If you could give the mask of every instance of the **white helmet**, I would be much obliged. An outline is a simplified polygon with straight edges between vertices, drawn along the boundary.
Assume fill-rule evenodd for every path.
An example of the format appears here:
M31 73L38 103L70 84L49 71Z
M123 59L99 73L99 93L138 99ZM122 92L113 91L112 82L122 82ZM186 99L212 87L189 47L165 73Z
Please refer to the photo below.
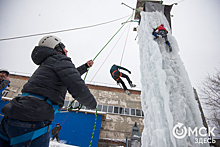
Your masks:
M38 46L45 46L51 48L53 48L54 49L56 45L60 43L61 41L61 39L55 36L49 35L44 37L39 41Z
M5 74L6 72L7 77L9 75L9 71L6 69L0 69L0 73L4 72Z

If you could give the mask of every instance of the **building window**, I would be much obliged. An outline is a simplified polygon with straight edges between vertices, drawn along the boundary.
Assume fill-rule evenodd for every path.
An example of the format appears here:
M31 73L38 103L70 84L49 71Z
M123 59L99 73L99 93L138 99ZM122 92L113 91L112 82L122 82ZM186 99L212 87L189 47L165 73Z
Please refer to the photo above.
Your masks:
M140 109L136 109L136 116L141 116L141 110Z
M109 106L108 109L108 113L112 113L113 109L113 106Z
M98 105L97 111L101 111L102 109L102 105Z
M125 108L125 115L130 115L129 110L129 108Z
M104 105L99 105L98 103L97 110L98 111L109 113L116 114L124 115L135 116L140 117L144 117L144 114L142 110L140 109L127 108L123 107L112 106ZM70 102L71 101L64 101L64 105L63 108L67 108L69 106ZM80 104L77 102L75 102L71 105L74 107L78 106ZM81 109L88 110L94 110L95 112L95 109L89 109L84 106L83 105Z
M120 107L114 107L114 113L118 114L118 108Z
M105 105L103 105L102 111L105 112L107 112L107 106Z
M135 109L131 109L131 115L135 116Z
M122 107L120 107L120 109L119 113L123 115L124 113L124 108Z

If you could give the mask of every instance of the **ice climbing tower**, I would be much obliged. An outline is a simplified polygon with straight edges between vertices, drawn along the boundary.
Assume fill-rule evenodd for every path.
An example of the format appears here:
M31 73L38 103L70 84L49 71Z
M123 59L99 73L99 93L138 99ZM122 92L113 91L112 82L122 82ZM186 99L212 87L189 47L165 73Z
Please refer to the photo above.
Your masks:
M147 147L168 147L209 146L209 143L198 143L199 139L204 141L206 136L201 136L201 134L206 134L207 132L202 123L201 114L198 107L198 103L196 102L191 84L187 73L183 63L178 53L179 49L177 42L171 32L171 27L170 12L173 5L163 5L161 1L153 1L137 0L137 9L142 10L136 12L135 18L140 20L140 24L137 29L138 35L138 40L140 56L141 84L142 82L141 100L145 118L144 119L144 129L142 133L142 146ZM168 53L167 49L168 47L165 43L163 37L156 38L152 35L153 29L163 23L168 32L167 37L171 44L173 51ZM139 8L144 2L143 8L139 9Z

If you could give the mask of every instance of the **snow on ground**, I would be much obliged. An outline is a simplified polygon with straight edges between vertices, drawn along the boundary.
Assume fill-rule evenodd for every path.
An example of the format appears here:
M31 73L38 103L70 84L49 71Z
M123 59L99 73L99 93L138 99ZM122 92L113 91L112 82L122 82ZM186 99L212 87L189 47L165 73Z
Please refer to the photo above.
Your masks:
M50 143L49 147L79 147L77 146L76 146L65 144L67 142L64 140L60 140L59 144L56 140L52 140L54 141L50 141Z
M184 134L188 131L181 129L186 132L175 133L177 134L186 136L181 139L177 138L173 135L173 127L179 123L183 124L187 128L203 128L201 116L197 103L194 97L193 89L189 80L188 75L178 53L179 51L178 45L175 39L172 35L169 25L164 15L159 12L141 12L141 22L138 28L138 41L140 53L140 62L142 90L141 97L142 107L145 117L143 121L144 123L144 129L142 133L142 147L174 147L179 146L183 147L194 146L208 146L208 143L204 144L197 144L195 138L201 138L201 136L190 135L190 136ZM160 37L154 40L154 36L152 35L153 29L160 25L162 22L168 31L168 39L170 42L173 49L171 53L167 51L168 47L165 43L165 39Z

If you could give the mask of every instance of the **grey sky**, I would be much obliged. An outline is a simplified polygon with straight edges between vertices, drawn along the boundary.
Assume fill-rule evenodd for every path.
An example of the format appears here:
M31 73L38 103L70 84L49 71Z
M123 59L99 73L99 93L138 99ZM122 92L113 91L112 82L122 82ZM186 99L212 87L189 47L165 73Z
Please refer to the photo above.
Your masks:
M115 0L107 1L99 0L87 1L65 0L40 0L36 1L22 0L12 1L14 0L0 0L0 39L19 36L56 31L87 26L106 22L132 14L132 10L120 4L123 2L132 7L136 7L136 0L125 0L121 1ZM176 39L178 43L180 51L179 53L189 75L192 85L197 88L205 75L215 73L215 68L219 69L220 60L219 56L220 52L218 44L220 36L220 30L218 29L220 9L220 0L207 1L203 0L187 0L183 1L165 0L164 4L171 4L177 2L181 2L177 5L174 5L171 14L175 16L171 18L172 23L173 35ZM66 46L68 51L68 55L76 66L83 64L89 59L93 59L115 33L121 27L121 23L126 21L128 17L121 20L111 23L91 28L54 34L53 35L58 36ZM42 36L30 37L28 38L0 41L0 68L6 68L10 71L32 74L37 67L32 61L30 55L33 48L44 35ZM111 84L116 85L111 77L109 71L112 64L120 64L127 34L127 29L99 72L98 69L103 63L109 53L113 48L124 30L130 24L126 24L123 28L106 47L96 59L94 66L90 70L86 80L88 84L97 72L97 76L93 79L94 82ZM137 42L135 39L137 33L132 30L138 23L131 23L125 50L122 61L122 65L132 71L131 78L140 88L139 50Z

